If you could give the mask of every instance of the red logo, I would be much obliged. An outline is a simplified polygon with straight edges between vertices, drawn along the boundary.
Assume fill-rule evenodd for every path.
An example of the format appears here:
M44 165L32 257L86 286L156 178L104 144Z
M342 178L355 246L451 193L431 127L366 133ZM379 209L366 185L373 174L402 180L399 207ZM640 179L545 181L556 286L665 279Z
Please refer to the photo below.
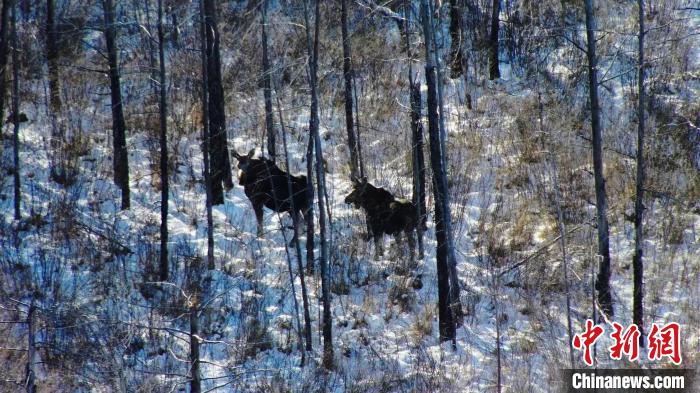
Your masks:
M681 364L682 360L680 348L680 325L677 323L670 323L660 328L657 324L653 323L648 337L649 341L649 347L648 360L659 360L666 356L676 365Z
M593 366L593 361L591 353L591 346L594 345L603 333L604 329L600 326L594 325L592 320L588 319L586 322L586 329L584 333L574 336L573 341L573 347L580 350L582 349L584 353L584 362L589 366Z
M623 333L623 326L616 322L611 323L616 331L611 334L611 337L615 342L614 346L609 347L611 359L620 360L623 354L627 355L630 361L634 361L638 359L639 355L639 338L641 334L637 325L632 323Z

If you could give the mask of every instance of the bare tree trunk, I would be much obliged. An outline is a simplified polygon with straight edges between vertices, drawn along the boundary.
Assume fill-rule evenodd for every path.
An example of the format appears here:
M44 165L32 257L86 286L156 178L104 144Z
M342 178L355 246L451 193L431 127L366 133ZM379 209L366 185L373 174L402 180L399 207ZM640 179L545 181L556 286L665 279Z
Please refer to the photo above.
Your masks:
M595 20L593 9L592 0L584 0L585 6L589 84L593 149L593 157L596 197L598 232L598 253L601 257L600 265L595 287L598 292L598 301L603 311L610 317L614 314L610 287L611 263L609 248L609 231L607 217L607 206L605 184L603 173L602 142L602 129L600 121L600 108L598 94L597 63L595 33Z
M12 49L13 77L12 100L12 112L13 134L13 156L14 166L13 170L14 180L14 216L15 220L21 220L21 215L20 205L21 199L21 189L19 151L19 130L20 126L19 109L20 104L19 97L19 53L17 33L17 24L16 5L12 5Z
M301 284L304 319L304 336L307 351L312 351L311 321L307 290L305 280L301 247L299 237L299 228L300 226L298 214L293 214L294 244L298 265L299 276ZM278 116L279 116L282 135L285 162L288 175L287 179L288 187L288 194L292 196L292 182L291 184L289 157L287 145L286 134L279 97L277 97ZM294 198L291 199L292 207L292 211L295 211L294 202Z
M208 75L209 117L209 128L211 140L211 160L212 204L217 205L224 203L223 189L222 185L229 189L233 188L233 184L230 160L227 144L224 94L222 82L220 54L220 37L218 32L216 2L212 0L204 0L206 31L206 43Z
M49 88L51 112L55 114L60 113L62 105L61 101L60 84L60 78L58 66L58 38L56 30L55 15L55 0L47 0L47 17L46 28L47 32L46 51L48 66Z
M5 95L7 87L6 86L7 81L6 72L8 60L10 24L10 10L12 7L12 0L3 0L2 3L0 32L0 122L5 118Z
M644 207L643 203L645 175L644 147L645 125L645 115L644 111L645 99L645 92L644 83L645 79L644 60L644 38L645 34L644 19L644 0L638 0L639 15L638 56L638 131L637 140L635 216L634 220L635 230L635 250L633 258L634 287L633 292L633 323L637 325L640 331L639 345L644 346L643 302L643 221Z
M214 254L213 223L212 207L213 203L213 185L210 167L210 155L211 137L209 115L209 90L208 56L206 40L207 35L206 32L207 26L206 19L205 4L206 0L200 0L200 29L201 51L202 73L202 146L204 170L206 197L207 235L207 265L210 270L215 268Z
M329 253L326 235L325 175L323 165L323 158L319 128L318 100L317 83L318 49L320 25L320 2L316 0L315 4L314 35L313 46L311 36L307 1L304 0L304 12L309 63L309 77L311 92L311 105L310 132L314 142L316 181L317 179L317 197L319 213L319 223L321 252L319 258L319 264L321 272L321 280L323 311L323 337L324 345L323 364L325 368L329 370L333 368L332 322L331 318L330 301Z
M104 20L104 31L108 55L109 72L111 96L113 144L114 155L113 160L115 184L121 188L122 192L121 210L129 209L130 205L129 172L128 165L128 154L126 144L126 126L123 111L123 105L121 91L120 72L119 68L116 41L117 32L114 13L114 6L112 0L103 0Z
M190 383L190 393L201 393L200 355L199 329L198 310L196 302L191 302L193 303L190 307L189 311L190 323L190 333L189 337L190 345Z
M358 140L355 133L353 121L353 97L352 93L353 89L352 79L353 81L351 58L351 50L350 39L348 29L348 21L347 0L341 0L341 23L343 54L343 69L345 85L345 102L346 124L347 135L350 154L350 161L351 177L360 177L359 167Z
M276 136L273 121L274 119L272 106L271 87L271 75L272 71L269 59L267 29L267 16L268 0L263 0L261 8L262 10L262 25L261 29L262 33L262 42L263 56L262 60L263 66L263 81L265 108L265 116L267 140L267 149L269 158L274 162L276 157L276 151L275 147L276 143Z
M168 250L168 226L167 222L168 218L169 190L168 158L167 139L167 121L166 82L164 50L163 4L163 0L158 0L158 29L159 51L159 81L160 87L159 92L160 128L160 161L161 183L161 213L160 236L160 280L164 281L168 280L169 273Z
M461 76L464 71L463 67L464 63L463 55L464 39L462 31L462 20L463 0L450 0L450 26L449 28L451 40L450 58L451 78L455 79Z
M437 267L438 291L439 325L439 335L441 341L455 340L456 335L454 318L451 308L448 256L447 232L445 226L445 214L443 201L446 194L445 183L441 180L445 177L440 142L438 112L438 103L435 68L430 52L430 44L431 24L429 20L429 7L426 0L422 0L421 5L422 22L426 46L426 81L428 88L427 104L430 148L430 157L433 174L433 186L435 197L435 229L437 241L436 259Z
M423 234L427 227L427 220L425 167L424 148L421 100L420 88L420 84L414 80L412 65L412 57L410 43L410 31L409 27L410 19L410 12L408 4L406 0L404 0L404 6L406 50L408 59L411 112L412 148L412 160L413 186L412 201L416 207L416 214L418 218L417 237L420 258L424 258L424 253Z
M498 40L499 36L499 24L500 4L500 0L493 0L492 3L491 26L489 40L489 79L492 80L500 78L499 59L499 44Z
M35 393L37 389L35 382L35 368L34 370L36 348L35 341L35 323L34 319L36 310L34 297L33 296L28 309L27 321L28 329L28 351L26 369L26 375L25 379L26 393Z
M571 299L569 273L569 263L567 254L566 235L567 232L561 205L561 195L558 180L556 162L552 158L552 175L555 194L555 199L557 214L557 218L560 235L560 246L562 254L564 284L566 296L566 309L567 323L568 343L570 367L575 368L573 348L573 327L571 313Z

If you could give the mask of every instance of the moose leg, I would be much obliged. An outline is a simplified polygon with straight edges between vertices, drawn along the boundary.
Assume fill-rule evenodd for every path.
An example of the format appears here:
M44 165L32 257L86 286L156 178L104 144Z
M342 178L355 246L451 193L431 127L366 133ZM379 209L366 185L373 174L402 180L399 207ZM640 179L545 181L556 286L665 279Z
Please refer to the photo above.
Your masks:
M415 250L416 242L414 236L413 230L408 230L404 232L406 232L406 236L408 241L410 256L410 261L413 262L415 261Z
M424 260L424 248L423 237L424 231L420 224L419 224L417 228L416 229L416 234L418 246L418 258L422 260L423 258Z
M380 233L375 232L373 235L374 239L375 247L375 260L381 259L379 258L383 256L383 235Z
M255 205L253 206L256 218L257 224L257 236L261 238L263 237L263 219L264 215L263 210L263 206L261 205Z

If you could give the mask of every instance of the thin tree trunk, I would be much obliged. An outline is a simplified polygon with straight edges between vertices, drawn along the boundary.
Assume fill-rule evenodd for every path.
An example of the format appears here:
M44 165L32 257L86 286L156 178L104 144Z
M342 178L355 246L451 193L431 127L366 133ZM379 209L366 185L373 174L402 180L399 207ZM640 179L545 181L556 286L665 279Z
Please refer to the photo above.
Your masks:
M460 77L464 71L463 68L464 63L463 58L463 48L462 17L462 13L463 7L462 0L450 0L450 26L449 28L451 40L450 59L450 64L451 72L450 77L453 79Z
M307 290L305 280L301 247L299 237L299 218L297 214L293 214L294 244L298 265L299 276L301 284L302 296L302 301L304 317L304 335L307 351L312 351L311 321ZM290 170L289 157L287 145L286 134L279 97L277 97L278 114L280 121L285 161L287 171L290 175ZM287 179L288 185L288 193L293 196L291 178L289 175ZM292 206L294 202L294 198L292 198ZM291 211L295 211L294 205Z
M19 97L19 53L17 33L17 23L16 6L12 5L12 49L13 77L12 100L13 145L14 146L13 153L14 169L13 173L14 177L14 216L15 220L21 220L21 215L20 205L21 199L21 185L19 153L19 127L20 129L19 108L20 104Z
M313 205L314 195L313 186L314 167L313 163L314 151L314 139L312 134L310 133L306 152L307 174L307 199L309 202L309 207L308 212L305 217L306 221L306 253L307 273L310 275L314 274L314 266L315 262L314 249L314 210Z
M345 85L345 104L346 126L348 142L350 154L350 162L351 176L355 178L360 176L359 167L358 141L355 134L353 118L353 97L352 93L353 89L352 79L353 81L351 58L351 52L350 39L348 29L348 23L347 0L341 0L341 23L343 54L343 70Z
M317 197L319 213L319 232L321 251L319 258L319 264L321 272L321 283L323 310L322 324L324 348L323 365L328 370L333 369L332 322L331 318L330 301L329 253L326 235L325 175L323 165L323 158L319 128L317 81L318 51L320 24L320 2L316 0L315 5L314 32L314 40L312 45L308 12L308 3L304 0L304 13L306 29L307 46L309 61L309 77L311 92L311 107L310 132L314 141L315 161L315 168L317 184Z
M635 250L633 258L634 287L633 292L633 323L637 325L640 331L639 345L644 346L643 302L643 220L644 207L643 203L645 175L644 147L645 125L645 115L644 111L645 99L645 93L644 82L645 78L644 63L644 38L645 34L644 19L644 0L638 0L639 15L638 58L638 131L637 140L636 175L635 220Z
M276 136L273 121L274 119L272 106L271 87L271 75L272 71L269 59L267 29L267 16L268 0L262 0L262 24L261 28L262 34L262 43L263 55L262 59L263 67L263 79L265 110L265 117L267 140L267 149L269 158L275 163L276 151L275 147L276 143Z
M420 258L424 258L424 253L423 234L427 227L427 220L425 167L423 132L423 125L421 121L422 113L421 103L420 84L414 80L412 65L412 57L410 43L410 31L409 27L410 19L410 12L408 4L406 0L404 0L404 6L406 50L408 59L411 114L412 146L412 160L413 186L412 201L416 207L416 214L418 218L417 237Z
M108 55L109 73L111 97L113 144L114 155L113 160L115 184L121 188L122 192L121 210L129 209L130 205L129 172L128 167L128 154L126 144L126 126L124 118L121 91L120 73L119 68L116 41L117 32L114 14L114 6L112 0L103 0L104 18L104 31Z
M593 157L597 212L598 234L598 253L601 259L595 287L598 292L598 301L602 309L609 317L614 314L610 287L611 263L609 248L609 231L607 217L607 206L605 184L603 173L602 142L602 129L600 121L600 108L598 94L597 61L596 52L595 23L592 0L584 0L586 25L589 84L593 149Z
M202 145L206 198L207 232L207 263L208 269L213 270L215 267L214 255L213 222L212 208L213 202L213 185L210 167L210 155L211 137L209 115L209 95L208 91L209 85L208 81L209 77L208 68L208 56L206 40L206 30L207 26L206 19L205 4L206 0L200 0L200 28L201 50L202 75Z
M198 310L196 302L193 302L189 309L190 325L190 334L189 338L190 344L190 362L191 366L190 373L190 393L201 393L200 355L199 329Z
M456 335L454 318L450 305L450 290L448 258L447 232L445 226L445 216L443 200L446 191L443 186L443 163L440 145L438 110L438 103L435 68L430 53L430 34L429 7L426 0L422 0L421 5L421 11L423 28L426 46L426 81L428 88L427 104L430 148L430 159L433 172L433 188L435 196L435 228L437 243L436 257L438 286L439 330L439 337L441 341L454 340Z
M161 183L161 213L160 236L160 280L164 281L168 280L169 273L168 250L168 227L167 223L168 215L169 193L168 157L167 140L167 115L166 92L166 83L164 47L163 6L163 0L158 0L158 29L159 51L159 77L160 87L159 91L160 127L160 161Z
M440 203L443 214L443 223L446 234L446 242L448 261L447 260L450 286L450 306L454 323L460 325L463 318L460 296L460 289L456 266L456 256L454 247L451 214L449 199L449 189L447 180L448 162L446 143L447 136L446 132L442 84L442 77L435 31L435 26L431 23L432 18L428 18L429 23L427 25L429 36L426 36L426 42L431 42L434 60L434 65L436 72L436 86L438 110L439 144L441 163L441 175L438 179L442 187ZM430 11L428 15L434 14L429 2L427 9ZM426 50L429 50L429 46L426 46Z
M211 137L211 161L212 203L216 205L223 204L224 200L222 184L227 190L233 188L232 174L227 144L225 105L221 71L220 48L220 37L218 32L216 2L212 0L204 0L206 31L206 43L208 75L209 113L209 129Z
M60 113L62 107L60 89L60 78L58 66L58 38L56 30L55 17L55 0L47 0L47 17L46 28L47 32L46 51L48 66L50 105L52 114L56 114Z
M7 80L6 73L8 60L10 24L10 10L12 7L12 0L3 0L2 3L0 32L0 122L5 118L5 102L7 85L6 87Z
M500 0L493 0L492 3L491 26L489 40L489 79L492 80L500 78L499 59L499 44L498 40L499 36L499 24L500 4Z
M567 254L566 235L567 232L561 205L561 195L558 180L557 167L553 157L552 162L552 176L555 195L555 199L557 214L557 218L560 235L560 246L562 254L564 287L566 295L566 309L567 323L568 343L570 367L575 368L574 354L573 349L573 326L571 314L571 299L569 273L569 263Z
M35 341L35 300L33 296L28 309L27 321L28 329L28 350L25 381L26 393L35 393L37 390L35 382L35 368L34 370L36 348Z

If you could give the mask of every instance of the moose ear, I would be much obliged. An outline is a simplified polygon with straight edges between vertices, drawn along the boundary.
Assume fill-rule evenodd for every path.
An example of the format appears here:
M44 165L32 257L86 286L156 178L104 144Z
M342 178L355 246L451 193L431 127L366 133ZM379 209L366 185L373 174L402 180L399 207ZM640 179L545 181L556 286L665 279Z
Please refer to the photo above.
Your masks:
M242 157L234 148L232 151L232 156L238 160L240 161Z
M365 184L367 184L367 177L363 176L361 179L361 183L364 185Z
M356 176L352 175L351 176L351 182L355 185L361 184L360 183L360 182L358 178Z
M254 156L255 152L255 148L253 148L248 152L247 156L248 158L252 158Z

